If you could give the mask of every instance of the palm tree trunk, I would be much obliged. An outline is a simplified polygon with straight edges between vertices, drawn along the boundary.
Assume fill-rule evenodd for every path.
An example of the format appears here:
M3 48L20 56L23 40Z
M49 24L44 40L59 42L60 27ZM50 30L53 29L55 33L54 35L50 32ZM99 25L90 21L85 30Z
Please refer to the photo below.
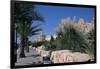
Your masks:
M24 36L21 36L21 44L20 49L20 53L19 57L25 57L24 48L25 47Z
M24 46L22 44L20 48L20 53L19 57L25 57L24 48Z
M28 40L28 38L26 38L26 52L29 52Z

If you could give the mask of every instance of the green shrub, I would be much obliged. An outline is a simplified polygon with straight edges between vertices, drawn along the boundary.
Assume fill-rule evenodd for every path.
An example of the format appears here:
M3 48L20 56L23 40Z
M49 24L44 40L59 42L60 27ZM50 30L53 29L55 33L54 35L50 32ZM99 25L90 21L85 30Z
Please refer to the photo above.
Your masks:
M87 35L87 37L89 44L86 48L86 53L88 53L91 57L92 59L94 57L95 49L95 30L93 28Z
M56 48L55 40L54 40L53 36L51 36L51 40L47 42L45 42L45 45L44 43L46 50L55 50Z
M33 47L37 47L42 45L46 42L44 41L36 41L38 42L33 42L32 45Z
M59 43L57 47L59 47L61 49L66 49L79 52L85 52L85 47L88 45L86 40L85 37L82 32L80 32L75 29L71 27L69 28L64 28L58 32L57 31L58 35L58 36L62 37L58 39L59 42L57 43ZM61 43L61 44L60 45L60 43Z

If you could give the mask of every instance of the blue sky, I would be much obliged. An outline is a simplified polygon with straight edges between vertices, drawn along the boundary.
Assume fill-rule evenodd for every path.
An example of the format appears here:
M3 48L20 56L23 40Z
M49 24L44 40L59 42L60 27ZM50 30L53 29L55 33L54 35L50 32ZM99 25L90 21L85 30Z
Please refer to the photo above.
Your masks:
M43 23L42 24L41 28L42 28L44 33L47 35L51 35L55 34L55 31L54 31L57 26L58 26L62 19L69 17L72 19L73 19L74 15L76 17L76 21L80 20L79 19L79 18L83 18L86 22L91 22L91 21L94 16L94 8L89 8L75 7L69 7L59 6L55 6L41 5L36 5L37 9L36 9L44 18L45 22ZM41 23L40 21L39 23Z

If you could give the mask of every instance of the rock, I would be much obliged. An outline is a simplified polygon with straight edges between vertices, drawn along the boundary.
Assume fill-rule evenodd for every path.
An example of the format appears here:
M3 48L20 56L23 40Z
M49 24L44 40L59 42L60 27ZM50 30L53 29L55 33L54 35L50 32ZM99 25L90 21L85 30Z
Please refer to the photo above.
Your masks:
M41 56L43 57L50 56L50 51L41 50Z
M36 50L40 56L41 54L41 52L45 51L45 46L43 44L41 47L40 45L37 49L36 47Z
M41 55L41 51L43 50L36 48L36 52L40 55Z
M64 61L65 56L64 55L65 53L69 53L71 51L69 50L61 50L59 51L53 51L51 54L50 60L54 63L63 63Z
M68 52L70 53L62 53L61 56L62 60L61 58L62 62L61 60L60 63L65 63L74 62L75 60L75 58L74 58L72 53Z
M90 60L90 56L87 54L78 52L74 52L76 53L73 53L76 60L76 62L85 62L89 60Z
M50 60L50 51L46 51L42 50L41 53L41 57L43 57L43 60Z
M43 45L42 45L38 47L38 49L45 50L45 46Z
M37 53L40 55L41 55L41 51L44 51L45 49L46 48L42 45L43 46L38 46L40 47L36 48Z
M77 62L85 62L89 60L90 60L90 56L88 54L77 52L72 53L71 51L67 50L63 50L59 51L53 51L51 55L50 60L54 63L64 63Z
M39 46L41 47L36 48L37 53L44 59L42 60L48 60L46 59L50 60L50 51L46 51L44 46Z

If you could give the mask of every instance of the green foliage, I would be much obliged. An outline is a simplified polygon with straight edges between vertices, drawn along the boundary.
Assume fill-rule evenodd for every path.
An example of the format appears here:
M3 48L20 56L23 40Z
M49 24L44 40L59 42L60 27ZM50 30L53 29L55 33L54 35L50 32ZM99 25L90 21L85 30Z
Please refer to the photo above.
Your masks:
M34 5L31 3L17 2L15 2L14 5L14 11L13 15L14 13L14 18L15 26L17 33L20 37L21 43L21 48L20 46L21 50L20 57L24 57L25 56L24 53L24 47L28 45L28 37L32 36L33 35L38 34L36 33L42 29L38 28L38 25L34 26L32 26L32 22L33 20L44 21L42 16L37 12L35 8L36 8L35 5Z
M34 4L30 3L27 3L27 4L23 2L14 2L14 17L15 21L14 19L15 23L19 23L21 19L25 18L26 19L30 21L35 20L45 21L43 19L43 17L34 9L36 8Z
M45 37L46 39L46 37L44 33L42 31L40 35L40 40L42 41L46 41Z
M88 34L88 39L91 46L94 46L95 44L95 30L93 28Z
M91 57L92 59L94 57L95 47L95 30L93 29L86 35L89 37L87 37L89 44L86 48L86 53L88 53Z
M32 45L32 42L30 41L28 41L28 46Z
M48 50L55 50L56 48L55 40L54 40L53 36L51 36L51 40L47 42L45 42L44 46L45 44L45 49Z
M65 49L70 50L74 52L74 51L77 52L85 52L86 45L87 47L88 45L85 35L81 32L77 31L75 28L69 27L70 28L63 27L62 29L57 32L57 36L58 36L54 41L53 36L51 40L51 41L47 43L45 47L46 47L47 50L61 50Z
M48 50L56 50L56 44L55 46L54 42L47 42L45 45L45 49Z
M45 44L47 42L43 41L36 41L38 42L33 42L32 45L33 47L37 47Z
M57 40L60 42L57 42L62 44L57 44L62 46L57 46L61 49L66 49L79 52L85 52L85 47L88 45L84 35L83 36L82 32L80 32L75 29L71 27L67 28L65 26L62 30L61 32L61 29L58 33L58 37L59 36L61 37Z

